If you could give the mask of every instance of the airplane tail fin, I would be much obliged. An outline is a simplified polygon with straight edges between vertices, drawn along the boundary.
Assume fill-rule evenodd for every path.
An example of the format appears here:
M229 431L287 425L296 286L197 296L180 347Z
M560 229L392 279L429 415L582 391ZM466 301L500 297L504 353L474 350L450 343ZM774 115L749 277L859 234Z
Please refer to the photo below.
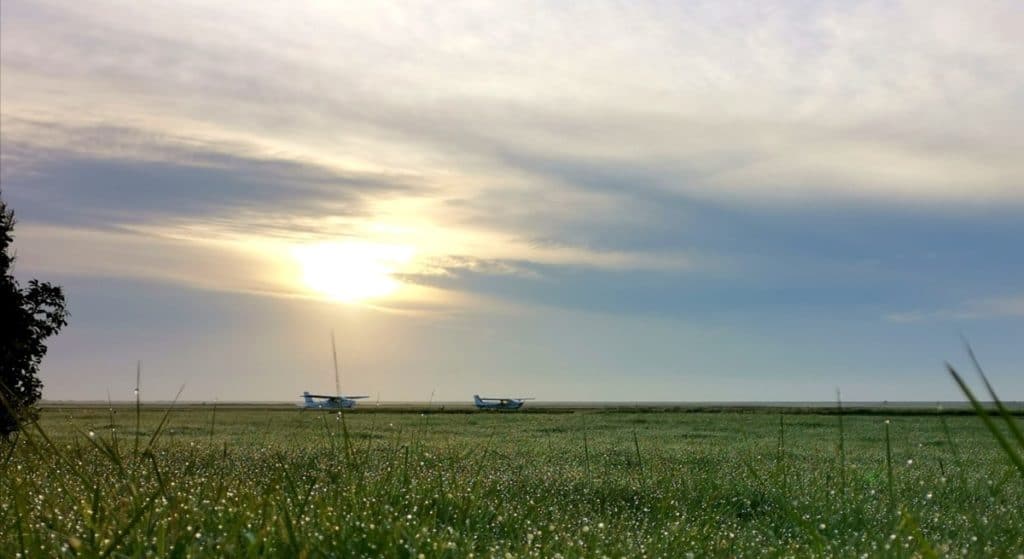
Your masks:
M483 402L479 396L480 395L474 395L474 402L479 405L480 404L484 403Z
M305 391L304 393L303 391L304 402L306 405L310 405L314 404L314 402L309 392Z

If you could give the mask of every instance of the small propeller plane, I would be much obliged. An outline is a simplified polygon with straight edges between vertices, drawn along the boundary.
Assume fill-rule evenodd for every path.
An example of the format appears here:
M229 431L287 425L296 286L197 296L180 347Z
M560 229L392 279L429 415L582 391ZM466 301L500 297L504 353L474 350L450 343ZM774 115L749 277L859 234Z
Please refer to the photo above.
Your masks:
M303 391L303 401L299 406L305 409L334 409L341 410L354 408L358 400L368 398L368 396L345 396L341 395L340 386L340 379L336 347L333 330L331 333L331 343L335 377L336 395L328 395L312 394L307 391Z
M336 396L311 394L307 391L302 393L304 400L302 407L308 409L350 409L356 406L357 400L368 398L368 396L346 396L338 395Z
M527 400L532 400L535 398L483 398L478 395L474 395L474 403L477 408L483 410L517 410L521 408Z

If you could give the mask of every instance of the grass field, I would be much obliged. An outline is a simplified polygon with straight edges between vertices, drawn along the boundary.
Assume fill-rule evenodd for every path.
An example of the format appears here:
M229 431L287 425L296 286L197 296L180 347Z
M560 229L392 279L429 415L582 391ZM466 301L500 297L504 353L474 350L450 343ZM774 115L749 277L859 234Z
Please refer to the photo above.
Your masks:
M277 409L182 408L165 415L161 409L132 407L45 409L39 425L0 458L0 557L113 556L477 557L930 556L1018 557L1024 550L1024 480L978 417L922 415L885 417L874 415L588 411L565 413L330 413Z

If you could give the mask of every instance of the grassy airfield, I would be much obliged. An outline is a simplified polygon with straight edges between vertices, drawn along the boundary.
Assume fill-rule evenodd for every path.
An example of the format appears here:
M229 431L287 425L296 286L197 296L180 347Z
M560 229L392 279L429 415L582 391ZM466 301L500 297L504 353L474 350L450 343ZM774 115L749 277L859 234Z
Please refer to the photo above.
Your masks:
M422 413L413 410L357 411L342 415L285 408L185 406L166 414L162 407L46 407L39 426L0 455L0 557L119 556L438 557L599 557L928 556L1018 557L1024 550L1024 480L982 422L972 415L899 414L785 413L777 409L693 411L607 410L536 410L540 413Z

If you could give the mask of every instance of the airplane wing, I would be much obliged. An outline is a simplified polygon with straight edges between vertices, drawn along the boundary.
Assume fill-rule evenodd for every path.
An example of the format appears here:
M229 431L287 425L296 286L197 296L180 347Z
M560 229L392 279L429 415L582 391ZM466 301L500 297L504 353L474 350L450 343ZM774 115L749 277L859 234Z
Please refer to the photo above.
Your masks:
M338 397L339 396L331 395L324 395L312 394L308 394L309 397L314 398L333 399L337 399Z
M358 399L365 399L370 397L365 395L361 395L359 396L344 396L345 399L355 400Z
M519 401L530 400L534 400L537 398L512 398L506 397L502 398L486 397L479 397L480 400L485 401L503 401L505 402L514 400Z

